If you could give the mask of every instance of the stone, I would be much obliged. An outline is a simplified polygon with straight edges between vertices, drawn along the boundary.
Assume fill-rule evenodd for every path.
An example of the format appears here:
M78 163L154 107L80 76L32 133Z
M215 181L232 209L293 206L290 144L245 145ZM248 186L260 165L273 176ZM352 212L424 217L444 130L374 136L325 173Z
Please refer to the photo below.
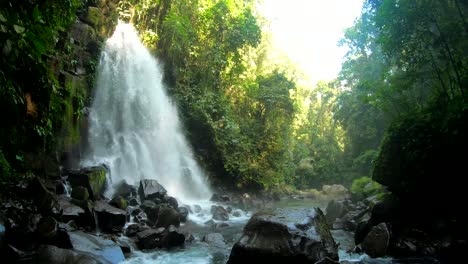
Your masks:
M178 207L177 210L179 213L180 217L180 221L182 222L186 222L189 214L189 210L185 207Z
M96 200L100 198L105 190L106 182L106 175L107 169L103 166L96 166L83 168L77 173L75 172L69 172L68 179L73 189L79 186L84 187L88 189L89 195L92 200Z
M131 196L136 196L137 192L137 191L136 187L128 184L124 179L113 185L114 191L114 198L120 196L126 199L127 198L128 198Z
M127 212L123 210L113 207L104 201L96 201L94 204L94 208L98 222L99 227L102 231L106 232L110 232L121 231L124 226L126 222L127 216Z
M196 205L192 206L194 207L193 211L195 212L193 213L200 213L202 209L200 205Z
M133 206L138 206L140 204L137 198L133 197L131 197L128 201L128 205Z
M326 214L327 221L331 224L333 224L335 222L336 218L340 218L341 217L345 214L347 213L347 209L343 202L344 201L339 201L331 200L328 204L325 211L326 211L325 216Z
M37 231L41 237L48 239L50 239L57 235L58 226L58 222L54 218L50 216L46 216L46 217L41 218L37 228Z
M97 263L119 263L125 260L125 258L121 248L114 241L82 232L81 231L69 232L70 241L74 250L85 253L94 255L103 260Z
M155 227L163 227L167 228L171 225L178 227L180 226L180 217L178 212L173 208L168 206L162 205L159 207L157 220L155 224Z
M151 200L157 198L162 199L167 192L166 189L155 180L141 180L139 186L138 193L142 201L147 200Z
M58 201L59 207L62 213L61 217L61 221L66 222L73 221L79 226L83 227L88 226L94 229L95 227L95 222L94 217L92 213L89 208L84 209L81 207L76 205L71 202L71 198L64 195L58 196Z
M124 210L128 207L127 201L121 196L119 195L120 196L116 196L108 203L111 205L117 208Z
M167 248L171 248L183 245L185 240L185 235L182 234L178 232L176 227L172 225L171 225L164 231L163 236L160 243L160 247Z
M376 226L372 227L372 228L364 240L361 244L361 247L364 252L371 257L376 258L385 256L389 245L390 237L390 233L385 223L381 223Z
M337 247L331 234L327 222L323 213L319 208L311 209L285 208L278 208L276 209L265 209L253 215L244 228L242 235L233 247L228 262L229 264L242 263L314 263L327 257L333 260L338 260L338 256Z
M158 228L156 229L147 229L137 233L136 235L137 239L137 244L140 249L153 249L159 246L159 240L165 230L165 228Z
M92 264L109 263L104 260L90 253L80 252L69 249L58 248L58 247L51 245L41 245L37 252L36 263L40 264L61 263L73 263L88 264Z
M220 233L211 233L206 235L202 238L202 242L206 242L205 243L217 246L224 246L225 244L224 238L222 234Z
M178 207L178 203L176 199L176 198L169 196L165 196L164 198L164 202L168 204L175 209L179 208Z
M242 215L242 211L238 209L236 211L235 209L232 213L233 216L236 217L240 217Z
M221 221L225 221L229 220L229 213L224 207L220 206L212 205L211 209L212 217L215 220Z
M82 186L75 186L77 187L73 188L71 195L72 198L79 200L88 200L89 198L89 194L88 189Z
M56 196L48 190L40 180L35 176L28 186L28 191L31 195L35 204L38 208L40 212L47 214L50 213L54 213L59 210L58 206L58 202Z

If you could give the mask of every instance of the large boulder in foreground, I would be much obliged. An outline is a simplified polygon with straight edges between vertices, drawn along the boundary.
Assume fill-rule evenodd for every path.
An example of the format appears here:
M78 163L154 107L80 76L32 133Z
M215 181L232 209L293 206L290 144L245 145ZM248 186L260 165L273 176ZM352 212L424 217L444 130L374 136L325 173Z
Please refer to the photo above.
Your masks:
M119 263L125 260L125 258L121 248L114 241L100 237L88 234L80 231L70 232L69 234L70 240L72 247L75 252L80 252L89 255L93 256L100 261L96 263ZM79 263L95 263L93 262L76 262Z
M323 213L319 208L311 209L278 208L273 210L265 210L255 213L244 228L243 234L239 240L235 244L232 249L228 264L244 263L315 263L327 257L334 260L338 260L337 246L334 241Z
M94 204L94 208L98 221L98 225L101 230L105 232L113 232L117 231L118 232L122 230L126 222L127 216L127 212L118 208L113 207L104 201L96 201Z

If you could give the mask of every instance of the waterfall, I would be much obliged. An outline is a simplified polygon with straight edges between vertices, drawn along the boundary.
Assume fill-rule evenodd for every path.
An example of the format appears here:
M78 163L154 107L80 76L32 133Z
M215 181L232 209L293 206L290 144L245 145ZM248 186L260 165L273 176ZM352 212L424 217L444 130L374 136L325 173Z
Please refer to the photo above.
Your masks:
M188 143L182 132L176 107L166 93L162 80L162 73L158 62L142 44L134 28L129 24L119 23L112 37L108 39L101 55L98 71L95 93L89 115L89 147L82 162L84 166L100 164L106 164L110 170L108 178L109 187L122 180L137 186L140 179L155 179L167 189L169 195L174 196L183 201L209 199L211 192L206 181L206 177L194 158ZM111 196L113 191L112 187L107 190L106 196Z

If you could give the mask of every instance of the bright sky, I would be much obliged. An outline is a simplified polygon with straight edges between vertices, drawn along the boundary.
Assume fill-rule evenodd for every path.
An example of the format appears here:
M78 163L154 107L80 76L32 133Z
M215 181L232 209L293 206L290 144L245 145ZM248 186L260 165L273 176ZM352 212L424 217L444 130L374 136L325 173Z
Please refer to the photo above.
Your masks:
M271 23L271 28L273 35L273 43L274 47L285 52L292 61L298 64L309 78L313 86L319 80L331 80L336 77L341 67L342 59L346 52L346 47L337 47L337 43L342 36L345 29L353 25L354 20L360 15L363 0L290 0L286 1L276 0L263 0L260 10L267 18Z

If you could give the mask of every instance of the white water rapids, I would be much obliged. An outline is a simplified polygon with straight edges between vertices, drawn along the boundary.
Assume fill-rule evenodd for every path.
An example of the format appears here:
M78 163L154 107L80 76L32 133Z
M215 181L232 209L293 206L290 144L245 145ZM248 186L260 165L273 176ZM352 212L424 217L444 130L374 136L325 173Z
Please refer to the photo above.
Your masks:
M112 185L124 179L127 183L137 186L140 179L155 179L167 189L169 195L176 197L182 201L207 200L212 195L203 172L198 165L186 140L182 131L176 107L166 93L162 80L162 73L158 62L142 44L134 28L130 24L119 23L112 37L108 39L102 53L99 66L95 92L89 116L89 148L81 165L87 166L105 163L109 168L111 174L108 178L109 186L106 196L112 196L113 190Z

